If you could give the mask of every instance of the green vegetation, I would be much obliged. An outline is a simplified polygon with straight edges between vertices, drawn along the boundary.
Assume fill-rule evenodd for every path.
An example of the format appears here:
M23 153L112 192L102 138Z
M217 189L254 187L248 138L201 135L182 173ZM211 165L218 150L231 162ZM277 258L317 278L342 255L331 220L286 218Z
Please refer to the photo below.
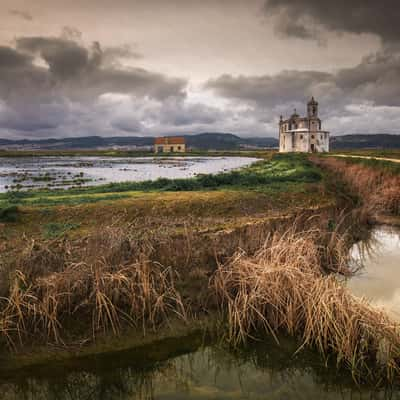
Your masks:
M242 169L214 175L209 174L199 175L193 178L181 179L168 179L162 178L154 181L134 182L113 183L105 185L71 189L47 190L16 191L0 194L0 205L5 204L39 205L78 204L96 202L102 200L113 200L131 196L127 192L165 192L225 190L246 190L267 191L279 187L285 190L289 190L294 186L300 188L303 184L319 182L321 178L321 172L303 155L289 155L275 154L271 159L262 160Z
M64 235L69 231L73 229L79 228L79 224L73 223L61 223L53 222L51 223L45 224L43 227L43 237L46 239L53 239L58 238Z
M18 217L18 207L14 205L8 205L6 206L0 207L0 222L16 222Z

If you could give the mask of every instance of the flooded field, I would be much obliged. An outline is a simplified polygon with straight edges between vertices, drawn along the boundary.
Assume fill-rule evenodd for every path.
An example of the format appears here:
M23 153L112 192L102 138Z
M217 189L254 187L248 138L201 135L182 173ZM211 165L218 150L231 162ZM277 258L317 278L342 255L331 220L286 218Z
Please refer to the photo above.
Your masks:
M144 157L119 158L109 157L47 157L30 157L0 158L0 193L12 190L23 190L41 188L66 188L104 184L114 182L138 181L155 180L159 178L189 178L201 174L212 174L227 171L249 165L258 159L247 157L170 157L166 158Z
M140 350L136 349L105 355L93 356L74 363L60 362L13 373L6 376L0 372L0 391L4 400L28 399L86 400L161 399L177 400L190 399L267 399L271 400L314 399L339 399L343 400L382 399L399 399L399 395L387 389L382 391L357 386L351 381L329 369L315 355L305 352L294 355L296 347L283 339L283 348L268 342L257 342L246 348L234 350L223 344L203 345L201 333L196 335L158 343Z
M375 305L383 308L393 317L400 321L400 229L388 226L381 226L373 229L370 235L367 239L356 244L351 251L356 260L362 267L357 275L349 280L347 284L351 291L358 296L363 296L370 300Z

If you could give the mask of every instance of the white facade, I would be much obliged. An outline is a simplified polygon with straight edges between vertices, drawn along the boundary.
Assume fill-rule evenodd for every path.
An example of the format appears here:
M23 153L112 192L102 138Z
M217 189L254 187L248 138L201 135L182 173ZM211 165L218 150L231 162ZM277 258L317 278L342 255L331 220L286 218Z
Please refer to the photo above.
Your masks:
M296 112L288 119L284 121L281 115L279 126L279 152L329 152L329 132L321 130L321 121L318 117L318 103L312 98L307 105L307 117L300 117Z

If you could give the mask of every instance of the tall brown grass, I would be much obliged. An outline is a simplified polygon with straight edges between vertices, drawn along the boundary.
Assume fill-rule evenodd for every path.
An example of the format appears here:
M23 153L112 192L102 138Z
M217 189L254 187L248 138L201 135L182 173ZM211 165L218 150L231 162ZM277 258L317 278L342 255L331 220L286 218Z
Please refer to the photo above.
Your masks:
M48 342L63 343L66 333L78 333L87 332L89 326L93 336L102 331L119 332L122 325L130 325L144 329L155 329L161 324L169 323L170 317L187 318L187 311L179 294L175 287L177 272L169 267L165 267L148 259L142 251L131 251L129 242L120 228L108 228L103 232L102 239L91 236L80 250L64 239L56 243L30 243L13 265L8 275L9 283L6 293L0 300L0 330L12 344L16 339L20 341L42 338Z
M344 160L332 157L326 157L322 158L312 158L316 164L333 172L348 185L349 189L357 195L362 202L364 210L370 214L383 213L396 215L400 215L400 176L389 172L383 169L365 165L360 163L351 163Z
M240 252L227 263L219 267L211 281L220 302L223 312L227 314L230 339L236 343L264 333L272 334L278 343L280 334L288 334L299 338L303 346L312 346L327 358L336 357L337 364L349 368L357 380L384 377L391 379L399 373L400 339L399 325L390 320L385 313L375 309L366 302L351 295L334 274L325 274L324 261L328 259L325 247L318 245L317 231L300 232L292 228L283 234L277 233L267 238L265 246L252 257ZM347 270L348 259L339 246L336 269Z

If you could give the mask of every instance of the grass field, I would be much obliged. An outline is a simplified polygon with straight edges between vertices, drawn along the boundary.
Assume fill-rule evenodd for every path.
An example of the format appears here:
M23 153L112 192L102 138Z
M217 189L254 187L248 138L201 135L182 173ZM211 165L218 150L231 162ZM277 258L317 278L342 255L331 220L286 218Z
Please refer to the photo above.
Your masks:
M302 155L273 155L269 153L264 155L264 159L248 167L227 173L215 175L205 175L190 179L160 180L136 183L132 182L68 190L47 190L11 192L0 194L0 248L4 255L15 254L26 242L26 238L49 239L66 236L74 238L82 237L98 230L103 226L133 224L139 236L149 230L156 231L181 232L188 225L191 229L211 231L230 228L263 218L285 215L304 209L324 207L334 201L331 195L325 193L322 174Z
M15 205L33 205L48 206L66 204L74 205L95 202L103 200L113 200L135 196L139 194L153 192L211 191L218 190L246 190L269 191L273 187L285 190L294 185L299 185L317 182L321 180L321 174L303 155L296 156L272 155L268 154L267 158L243 169L212 175L199 175L195 178L179 179L160 179L153 181L115 183L76 189L60 190L12 191L0 195L0 206Z

